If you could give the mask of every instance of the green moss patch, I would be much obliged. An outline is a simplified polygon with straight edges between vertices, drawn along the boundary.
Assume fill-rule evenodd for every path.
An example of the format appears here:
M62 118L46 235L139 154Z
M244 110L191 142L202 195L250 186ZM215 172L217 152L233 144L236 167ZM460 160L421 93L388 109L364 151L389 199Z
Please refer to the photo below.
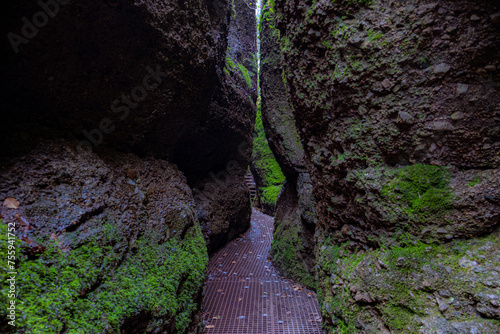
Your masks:
M486 296L498 296L498 292L491 283L497 275L495 269L500 250L499 236L497 232L487 237L463 241L456 241L443 245L425 244L410 237L401 240L398 246L386 249L354 253L349 252L348 244L334 245L328 240L322 243L318 257L320 291L319 296L322 313L328 328L334 333L357 333L360 329L355 327L361 319L366 324L381 322L393 333L415 333L420 332L422 324L435 317L442 317L437 300L447 304L449 308L446 312L448 321L459 323L475 322L486 328L495 328L497 320L481 316L473 309L466 305L484 302L480 300ZM369 293L372 302L355 302L356 293ZM376 318L370 308L376 309Z
M270 253L273 258L273 261L279 264L279 267L285 270L284 274L311 288L316 289L317 287L314 277L310 275L304 263L298 258L298 254L304 251L304 247L301 236L299 234L299 228L296 226L289 227L282 223L275 230Z
M199 226L192 227L183 239L172 237L167 241L155 231L147 231L136 241L128 244L115 225L107 223L81 246L73 250L62 251L58 242L52 239L40 241L47 249L33 261L18 253L17 270L17 293L18 331L30 333L59 333L64 329L69 333L93 333L118 332L126 319L138 315L151 319L149 326L157 328L167 325L166 321L175 321L176 333L183 333L190 324L192 315L198 306L193 299L199 292L205 278L205 272L208 259L205 245ZM5 286L6 275L5 250L6 225L2 223L0 227L2 257L0 282ZM0 298L5 306L7 299L6 291L2 290ZM6 317L5 310L0 310L0 316Z
M225 64L224 71L229 77L233 73L238 73L243 78L247 85L250 90L253 86L252 78L255 74L247 69L244 65L240 63L236 63L229 55L230 48L228 46L228 55L227 55Z
M237 65L239 69L241 74L245 80L245 81L247 84L248 88L250 88L251 89L253 84L252 83L251 74L243 64L240 63Z
M259 101L257 109L257 114L253 144L252 160L254 168L258 172L257 179L262 183L260 186L261 203L271 205L273 208L276 204L277 197L285 180L285 178L278 163L275 158L267 142L262 119L260 104Z
M281 189L281 186L268 186L270 187L265 187L261 188L262 194L262 195L261 199L263 203L267 203L272 205L276 205L277 198Z
M408 213L417 215L442 213L451 208L453 198L449 185L449 180L450 176L448 172L444 167L428 165L415 164L414 165L401 168L397 173L395 178L388 184L383 187L382 194L394 201L399 202L405 202L408 206Z

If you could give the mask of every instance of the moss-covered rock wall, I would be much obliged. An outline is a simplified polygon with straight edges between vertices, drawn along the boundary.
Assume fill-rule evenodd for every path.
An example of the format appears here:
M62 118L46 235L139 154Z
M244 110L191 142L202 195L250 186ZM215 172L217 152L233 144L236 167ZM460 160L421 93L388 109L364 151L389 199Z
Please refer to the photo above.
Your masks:
M314 278L315 274L314 237L316 221L316 211L310 176L307 171L303 148L299 138L294 119L292 106L286 91L285 71L279 43L279 32L273 27L276 23L269 10L263 10L258 27L261 38L261 78L262 120L266 134L269 139L269 146L282 170L286 180L277 200L275 217L274 236L271 251L271 256L274 263L284 274L312 288L316 286Z
M500 95L497 85L500 64L498 8L494 1L297 1L270 2L269 25L279 42L286 88L313 187L317 214L315 241L318 284L325 328L332 333L394 333L483 331L490 334L498 330L498 306L494 300L499 293L494 267L500 219L499 140L499 107Z
M259 104L257 111L257 115L254 134L251 170L254 176L257 187L257 192L256 196L258 196L257 202L263 212L270 215L274 215L276 210L276 202L284 182L285 178L278 163L275 158L273 153L270 149L262 121L261 107Z
M0 169L3 177L0 186L1 196L15 199L19 206L8 208L4 204L0 210L2 259L0 284L4 287L10 285L8 272L16 271L16 326L8 325L7 309L2 310L2 333L121 333L125 332L146 333L161 330L168 333L200 332L198 313L201 303L208 258L207 251L196 215L194 199L184 176L176 166L166 161L139 158L133 155L107 150L105 156L75 148L71 142L63 141L45 142L21 159L14 159ZM15 260L8 263L6 254L9 244L15 244ZM9 291L3 288L0 296L3 306L9 303ZM16 237L7 239L7 228L13 225ZM14 262L15 270L8 270Z

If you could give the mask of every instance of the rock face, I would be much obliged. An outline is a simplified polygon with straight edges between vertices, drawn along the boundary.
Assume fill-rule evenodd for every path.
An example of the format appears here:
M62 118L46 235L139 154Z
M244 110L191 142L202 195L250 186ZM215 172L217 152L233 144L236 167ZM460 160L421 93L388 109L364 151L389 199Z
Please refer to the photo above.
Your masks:
M18 315L25 317L17 322L20 333L24 329L39 333L57 333L65 330L104 333L123 332L146 333L159 331L171 333L195 332L199 329L197 311L200 306L207 259L207 254L196 213L191 191L179 169L167 161L139 158L135 155L109 151L98 155L89 151L75 149L74 144L62 140L43 143L38 148L2 167L2 180L0 187L2 198L9 196L21 202L18 209L1 208L0 213L5 221L15 223L18 238L17 288L18 292ZM2 332L9 332L11 327L3 323ZM2 235L6 235L6 224L1 224ZM7 302L7 296L2 294L2 299Z
M434 2L364 1L314 1L302 2L291 0L275 4L276 25L284 65L283 72L296 126L305 151L305 160L314 190L317 212L315 245L320 298L326 325L338 331L353 333L414 333L425 327L427 331L467 333L476 329L490 334L499 330L490 319L498 319L496 301L481 301L478 296L495 296L499 291L496 266L500 217L499 138L500 95L497 85L499 64L499 27L492 18L497 10L493 1L438 1ZM463 267L460 261L473 261L473 267ZM444 297L438 293L447 286L449 295ZM474 297L464 291L474 291Z
M256 51L253 12L241 1L235 1L235 6L225 1L168 2L150 1L92 1L84 2L47 1L39 4L27 1L10 1L2 5L2 33L11 40L3 45L2 84L5 99L0 116L1 155L0 170L0 200L10 199L0 209L0 220L17 223L19 287L19 331L46 332L77 331L107 333L197 333L201 332L199 311L208 252L212 252L248 227L251 210L248 192L242 181L249 162L256 100L256 78L249 75L251 53ZM8 330L2 319L1 332ZM7 302L7 295L1 294L2 302Z
M283 274L311 288L316 288L317 286L315 279L314 234L316 221L315 216L315 206L311 183L308 173L299 173L295 178L288 176L279 196L277 202L274 226L274 236L270 254L274 263L281 272Z
M304 151L295 126L293 111L286 93L286 85L283 81L282 73L282 62L279 45L279 41L274 31L270 27L275 21L269 17L262 17L261 21L267 20L265 24L261 24L261 56L262 60L261 75L261 85L262 119L270 147L286 178L285 183L277 199L275 219L274 236L271 251L273 261L283 274L311 287L315 287L314 275L315 271L314 244L314 234L316 222L315 213L315 206L310 177L307 171L304 155Z
M248 189L244 182L244 178L252 151L252 133L256 112L257 89L256 36L255 12L242 0L234 1L234 6L231 10L231 16L227 38L228 42L224 55L223 70L217 72L218 78L217 89L209 105L209 113L206 114L193 132L187 134L178 146L174 160L187 175L188 182L193 188L198 211L198 217L205 235L209 252L212 253L229 241L249 228L251 212Z

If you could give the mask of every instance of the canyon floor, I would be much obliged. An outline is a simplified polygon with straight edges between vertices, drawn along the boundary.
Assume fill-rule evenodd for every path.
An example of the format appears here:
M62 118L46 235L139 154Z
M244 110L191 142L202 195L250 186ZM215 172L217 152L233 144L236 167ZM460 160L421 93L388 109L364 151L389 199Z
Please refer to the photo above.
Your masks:
M322 334L320 314L316 294L291 280L281 276L268 259L269 252L273 235L273 218L254 209L251 222L251 228L237 239L229 243L211 258L208 270L208 279L206 283L204 305L204 334Z

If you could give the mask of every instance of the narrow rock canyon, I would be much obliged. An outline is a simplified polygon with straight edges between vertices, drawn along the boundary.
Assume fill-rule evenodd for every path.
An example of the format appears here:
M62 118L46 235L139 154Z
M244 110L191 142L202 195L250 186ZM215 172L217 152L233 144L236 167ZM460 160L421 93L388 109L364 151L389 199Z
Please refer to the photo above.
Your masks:
M0 333L144 333L195 334L340 333L344 334L407 333L500 334L500 4L493 0L359 0L209 1L134 0L42 1L8 0L2 4L2 103L0 114L0 278L1 286ZM222 305L231 317L235 310L246 310L248 318L230 320L223 331L214 309ZM242 289L250 298L214 289L214 279Z

